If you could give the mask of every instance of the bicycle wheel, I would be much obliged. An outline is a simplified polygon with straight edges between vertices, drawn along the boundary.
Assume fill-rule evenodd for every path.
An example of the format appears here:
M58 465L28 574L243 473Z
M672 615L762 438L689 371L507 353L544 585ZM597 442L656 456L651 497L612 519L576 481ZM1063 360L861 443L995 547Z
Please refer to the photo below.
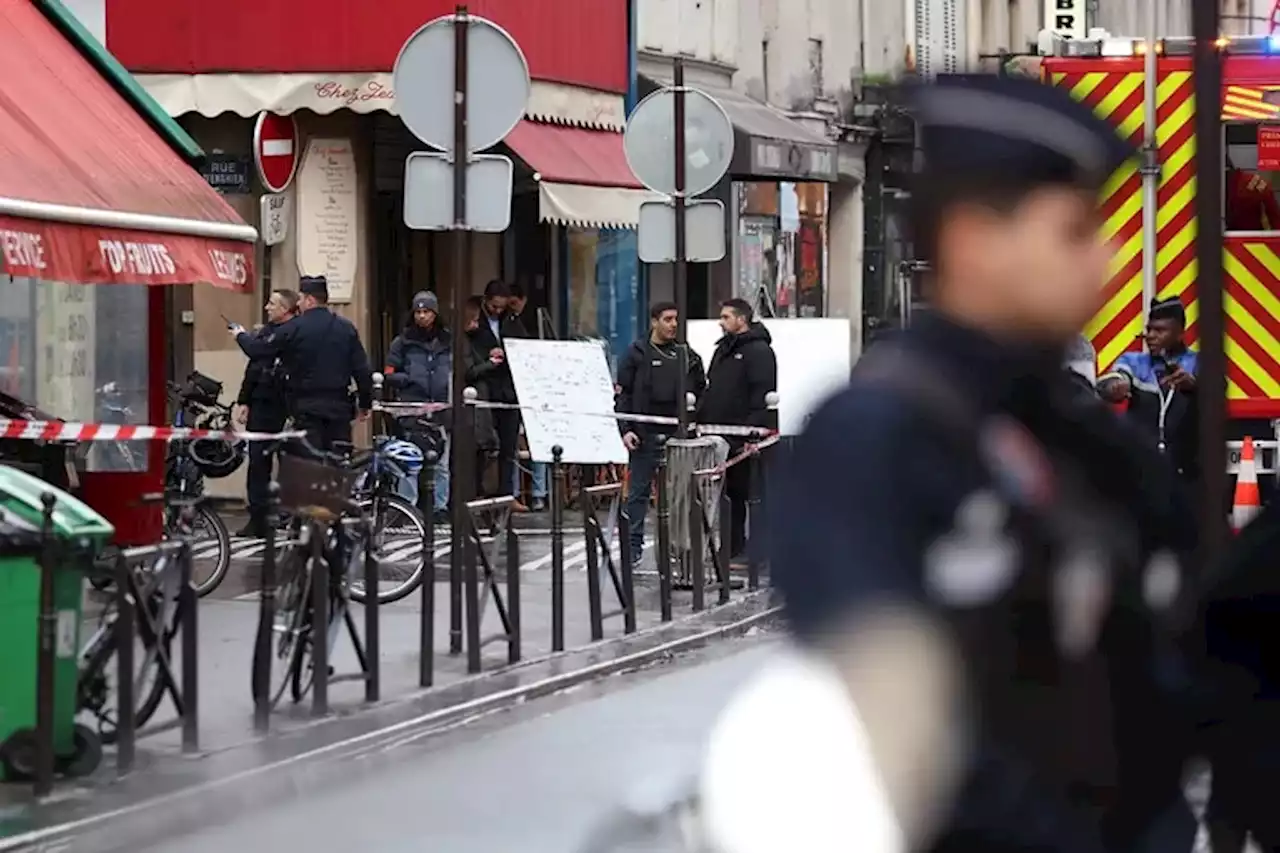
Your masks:
M198 596L203 597L215 590L226 578L231 564L231 548L230 535L225 523L212 507L203 504L188 508L180 508L171 513L166 530L166 537L186 536L190 539L193 550L192 580Z
M410 594L421 584L425 562L421 547L427 527L421 513L411 503L397 496L364 497L357 502L360 513L373 515L376 559L379 565L378 573L379 581L378 602L382 604L397 602ZM358 603L365 604L366 596L362 565L355 573L347 578L350 599Z
M115 660L121 638L113 624L87 652L78 676L77 695L77 709L87 711L96 719L99 736L104 744L113 744L118 736L117 676L118 666ZM166 685L161 675L161 656L170 661L173 642L181 621L175 605L173 616L159 638L146 633L145 620L138 618L139 635L134 642L142 647L134 649L135 673L134 681L135 709L135 727L140 728L146 725L158 710L164 698ZM159 605L152 597L152 608ZM151 613L153 620L158 613L153 609Z
M269 699L272 709L277 705L291 682L293 673L302 661L302 644L299 639L305 635L310 609L310 568L304 561L305 553L296 545L286 549L278 560L282 580L276 597L277 607L273 628L273 640L270 645L272 678ZM257 669L260 652L255 643L253 672Z
M314 617L315 613L308 596L304 623L298 637L294 667L291 667L289 681L292 699L296 703L301 702L314 684L314 659L313 654L316 634ZM330 630L324 632L323 641L327 643L332 629L341 618L337 610L337 603L331 593L330 598ZM307 559L307 578L313 578L312 566L316 558ZM308 594L311 590L311 586L308 582Z

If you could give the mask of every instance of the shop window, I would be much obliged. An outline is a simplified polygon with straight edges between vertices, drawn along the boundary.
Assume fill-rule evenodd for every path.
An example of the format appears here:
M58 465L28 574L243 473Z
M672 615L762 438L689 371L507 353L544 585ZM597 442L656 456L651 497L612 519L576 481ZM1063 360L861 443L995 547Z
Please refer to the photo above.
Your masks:
M568 267L569 281L568 334L571 339L588 339L600 341L608 355L611 370L616 369L616 357L640 334L637 322L638 277L633 232L613 229L592 230L584 229L568 229Z
M1225 125L1223 209L1225 231L1239 233L1280 232L1280 198L1276 190L1276 182L1280 174L1280 123L1268 124L1233 122Z
M148 302L146 286L120 285L89 286L0 276L0 388L58 417L78 423L146 424L148 411ZM146 442L100 442L84 445L78 460L85 471L142 471L148 463Z

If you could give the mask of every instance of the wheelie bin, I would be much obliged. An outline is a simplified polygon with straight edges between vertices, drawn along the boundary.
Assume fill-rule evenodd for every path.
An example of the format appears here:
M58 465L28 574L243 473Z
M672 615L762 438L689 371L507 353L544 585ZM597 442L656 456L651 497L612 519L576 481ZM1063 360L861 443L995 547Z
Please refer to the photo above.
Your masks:
M91 774L101 759L101 744L96 732L75 722L82 608L85 572L115 532L111 525L79 499L17 468L0 465L0 649L4 650L0 657L0 776L6 781L30 779L35 769L40 598L42 570L39 559L42 548L43 496L51 493L55 499L51 520L52 534L57 543L53 578L54 606L56 613L53 740L56 772L69 776Z

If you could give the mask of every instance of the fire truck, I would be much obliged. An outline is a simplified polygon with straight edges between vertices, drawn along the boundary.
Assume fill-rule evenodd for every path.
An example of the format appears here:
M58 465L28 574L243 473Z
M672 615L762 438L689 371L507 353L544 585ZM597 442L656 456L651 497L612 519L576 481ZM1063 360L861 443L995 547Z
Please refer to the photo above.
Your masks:
M1179 296L1187 307L1189 343L1194 344L1197 329L1194 116L1191 39L1170 37L1156 42L1153 57L1147 57L1147 41L1094 31L1085 39L1064 39L1045 33L1040 38L1040 71L1045 82L1068 90L1145 151L1143 160L1126 165L1108 181L1101 198L1105 235L1117 248L1101 310L1085 329L1097 352L1099 370L1104 372L1125 351L1140 350L1146 307L1152 297ZM1232 436L1273 437L1273 420L1280 418L1280 203L1275 192L1280 173L1280 36L1243 36L1219 39L1217 46L1224 54L1224 82L1220 106L1224 139L1224 221L1213 225L1224 229L1224 271L1228 405Z

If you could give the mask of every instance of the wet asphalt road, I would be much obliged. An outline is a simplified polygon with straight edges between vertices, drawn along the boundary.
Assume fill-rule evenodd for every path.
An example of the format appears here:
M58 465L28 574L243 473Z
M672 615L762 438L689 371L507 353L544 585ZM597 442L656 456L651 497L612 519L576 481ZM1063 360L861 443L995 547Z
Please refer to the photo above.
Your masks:
M594 824L629 792L653 778L677 779L696 766L707 728L736 685L760 665L771 644L748 638L712 654L645 673L606 681L435 737L399 746L403 759L383 772L261 813L246 813L239 821L148 849L153 853L224 853L229 850L295 850L301 853L351 853L354 849L382 853L493 853L510 849L528 853L570 853Z

